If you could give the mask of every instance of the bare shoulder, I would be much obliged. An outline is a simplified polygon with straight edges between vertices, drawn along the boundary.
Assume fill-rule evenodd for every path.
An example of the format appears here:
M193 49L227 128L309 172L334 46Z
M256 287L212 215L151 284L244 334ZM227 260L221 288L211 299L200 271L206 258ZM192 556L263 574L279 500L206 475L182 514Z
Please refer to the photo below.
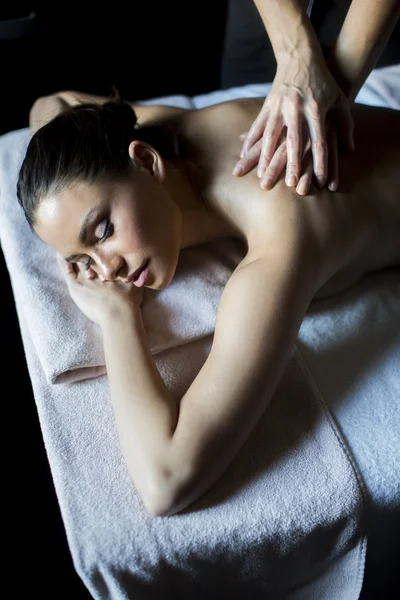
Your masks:
M189 135L198 133L202 139L209 139L214 145L226 144L226 140L232 140L240 133L247 131L262 105L262 99L258 98L242 98L215 104L193 111L190 117L190 123L191 127Z

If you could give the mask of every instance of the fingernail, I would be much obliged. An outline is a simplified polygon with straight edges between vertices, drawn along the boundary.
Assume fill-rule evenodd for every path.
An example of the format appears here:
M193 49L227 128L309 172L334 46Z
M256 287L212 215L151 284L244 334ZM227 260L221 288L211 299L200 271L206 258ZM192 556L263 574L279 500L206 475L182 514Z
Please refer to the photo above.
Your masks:
M301 182L297 187L296 192L301 195L306 195L307 191L307 186L306 182Z
M244 170L243 166L241 165L236 165L232 173L235 176L241 176L243 174Z
M337 182L333 181L331 181L328 186L328 189L333 192L335 192L337 190L338 186Z
M263 178L260 184L261 188L266 190L271 188L272 183L272 179L269 177Z
M325 186L326 182L326 178L321 177L317 177L318 186L321 188L323 188Z
M297 185L298 181L296 176L292 174L286 177L286 182L287 186L291 187L295 187Z
M263 176L265 170L264 167L260 167L259 165L257 172L257 177L260 178Z

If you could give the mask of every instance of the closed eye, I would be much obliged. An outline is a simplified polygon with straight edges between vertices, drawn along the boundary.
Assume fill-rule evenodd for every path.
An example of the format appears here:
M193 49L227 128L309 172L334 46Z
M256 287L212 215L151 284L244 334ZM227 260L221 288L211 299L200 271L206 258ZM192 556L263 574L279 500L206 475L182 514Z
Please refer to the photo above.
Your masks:
M103 243L113 232L113 226L109 217L107 217L103 222L106 224L104 232L102 236L99 240L100 243ZM94 259L90 258L89 258L85 265L85 270L88 270L92 264Z
M111 235L112 231L112 226L111 221L109 217L108 217L102 221L105 223L105 227L104 232L99 241L102 242L103 242Z

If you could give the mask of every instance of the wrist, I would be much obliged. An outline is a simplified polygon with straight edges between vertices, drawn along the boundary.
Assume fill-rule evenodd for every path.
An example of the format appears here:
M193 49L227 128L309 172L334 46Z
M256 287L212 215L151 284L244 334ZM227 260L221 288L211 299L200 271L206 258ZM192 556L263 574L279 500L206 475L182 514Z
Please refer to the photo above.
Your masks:
M299 58L303 60L310 60L323 53L322 52L318 39L307 13L303 2L299 2L299 0L254 0L255 3L268 35L277 63L286 63L294 58Z
M123 305L116 307L112 310L108 311L104 315L99 324L103 332L104 333L119 327L137 327L142 325L142 313L139 305L134 305Z
M317 58L323 58L322 50L318 40L313 32L311 34L306 30L301 30L295 35L291 36L283 35L280 44L274 48L274 52L277 63L284 62L295 59L312 62Z
M324 60L322 49L318 39L307 15L303 15L294 21L296 22L290 32L283 32L280 37L275 39L273 46L274 53L278 66L283 63L286 64L292 60L296 60L310 64L318 60Z

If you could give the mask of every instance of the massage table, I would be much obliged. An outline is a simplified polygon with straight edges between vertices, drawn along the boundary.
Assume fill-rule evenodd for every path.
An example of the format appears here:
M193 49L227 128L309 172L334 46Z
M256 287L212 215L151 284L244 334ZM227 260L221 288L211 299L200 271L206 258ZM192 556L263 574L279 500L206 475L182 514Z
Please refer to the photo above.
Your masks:
M359 598L364 584L395 578L399 547L400 473L400 268L370 274L353 288L335 297L311 302L285 372L264 415L229 468L204 496L176 516L155 518L147 514L127 472L119 444L110 399L100 332L70 300L53 252L30 232L14 194L17 175L30 134L26 128L0 136L0 239L11 282L25 354L41 428L74 567L93 598L100 600L151 599L266 599L305 600L318 599L350 600ZM241 256L242 248L234 240L220 240L182 251L175 279L165 291L146 290L142 310L152 352L164 381L179 402L210 352L217 308L224 285ZM357 97L357 102L400 109L400 65L373 71ZM194 96L172 96L150 99L142 103L200 108L234 98L266 96L271 84L251 85Z

